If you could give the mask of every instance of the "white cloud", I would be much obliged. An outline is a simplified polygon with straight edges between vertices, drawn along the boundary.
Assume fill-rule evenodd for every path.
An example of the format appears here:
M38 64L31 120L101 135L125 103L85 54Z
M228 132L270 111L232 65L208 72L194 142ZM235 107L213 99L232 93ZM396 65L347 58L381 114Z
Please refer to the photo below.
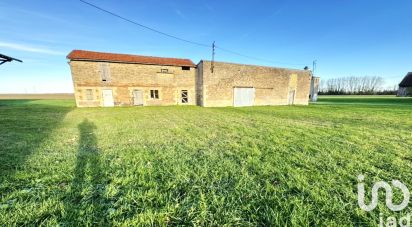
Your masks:
M3 42L0 41L0 47L16 50L30 52L38 53L42 54L55 55L65 55L65 53L48 49L46 48L42 48L34 47L26 45L20 44L15 43Z

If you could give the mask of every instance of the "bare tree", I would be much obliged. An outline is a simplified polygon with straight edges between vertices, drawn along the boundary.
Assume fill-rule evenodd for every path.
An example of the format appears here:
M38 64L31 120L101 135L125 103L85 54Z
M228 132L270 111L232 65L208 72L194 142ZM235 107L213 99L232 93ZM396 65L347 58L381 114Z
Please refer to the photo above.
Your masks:
M321 88L321 92L327 94L374 94L382 90L382 86L384 83L383 77L374 76L370 76L356 77L352 76L350 77L346 77L334 78L326 80L327 81L322 80Z

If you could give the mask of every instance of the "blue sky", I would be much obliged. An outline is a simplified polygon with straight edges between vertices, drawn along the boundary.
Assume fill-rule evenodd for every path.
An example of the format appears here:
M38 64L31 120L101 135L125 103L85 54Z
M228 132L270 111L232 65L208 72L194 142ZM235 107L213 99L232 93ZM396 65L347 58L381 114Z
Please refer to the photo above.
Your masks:
M386 86L392 86L398 83L408 71L412 71L412 0L388 1L373 0L299 1L193 1L165 0L129 1L87 0L93 3L143 24L180 37L202 43L211 43L216 40L216 45L248 55L271 60L276 63L254 60L234 55L217 50L216 60L223 61L293 68L301 68L305 65L311 66L314 59L318 62L316 74L323 79L345 76L380 76L386 79ZM1 0L0 5L0 53L24 60L24 63L6 63L0 66L0 93L65 92L73 92L69 66L65 57L71 50L76 49L172 57L190 58L196 63L201 59L210 59L212 51L208 48L196 46L168 38L128 23L97 10L76 0L58 1L52 0L32 1L26 0Z

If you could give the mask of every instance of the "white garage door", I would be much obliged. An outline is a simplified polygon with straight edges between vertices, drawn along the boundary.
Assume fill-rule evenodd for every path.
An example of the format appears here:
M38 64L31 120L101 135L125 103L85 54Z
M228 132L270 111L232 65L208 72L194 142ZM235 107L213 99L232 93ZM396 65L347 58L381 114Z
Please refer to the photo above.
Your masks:
M252 106L254 105L255 93L255 88L234 88L234 105L235 107L248 106Z

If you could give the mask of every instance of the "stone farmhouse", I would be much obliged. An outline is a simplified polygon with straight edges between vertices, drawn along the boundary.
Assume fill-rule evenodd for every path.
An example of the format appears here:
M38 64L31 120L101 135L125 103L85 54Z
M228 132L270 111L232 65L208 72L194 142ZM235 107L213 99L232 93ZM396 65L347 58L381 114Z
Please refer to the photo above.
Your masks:
M311 71L268 67L209 61L203 60L196 65L190 59L167 58L120 54L96 52L79 50L73 50L68 56L74 87L76 103L78 107L142 106L165 105L197 105L207 107L242 106L308 104L312 84L318 85L319 79L313 84Z

